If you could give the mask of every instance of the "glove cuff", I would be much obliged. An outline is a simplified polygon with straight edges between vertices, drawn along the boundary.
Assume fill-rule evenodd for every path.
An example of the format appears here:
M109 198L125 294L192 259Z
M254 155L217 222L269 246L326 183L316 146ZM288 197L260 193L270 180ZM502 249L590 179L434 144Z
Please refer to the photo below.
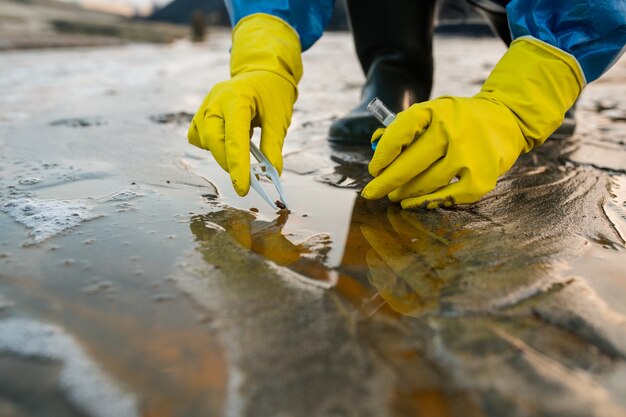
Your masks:
M270 71L284 78L296 88L303 74L301 55L301 46L298 34L293 28L280 18L268 14L258 13L246 17L240 20L233 30L232 36L233 42L230 65L232 77L245 72L258 71Z
M527 142L524 151L528 151L542 144L562 123L565 113L575 102L585 85L585 80L582 70L574 57L555 47L532 37L523 37L515 40L491 73L476 97L490 100L506 106L516 118L521 131Z

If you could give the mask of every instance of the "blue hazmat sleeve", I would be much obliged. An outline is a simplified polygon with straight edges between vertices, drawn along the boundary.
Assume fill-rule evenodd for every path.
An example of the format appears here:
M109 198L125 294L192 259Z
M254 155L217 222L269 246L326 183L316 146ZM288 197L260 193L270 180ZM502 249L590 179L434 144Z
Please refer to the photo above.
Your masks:
M224 0L227 7L232 25L235 26L239 20L249 15L257 13L264 13L279 17L285 21L295 29L299 35L303 51L309 48L322 36L323 32L331 18L334 6L334 0Z
M507 6L507 14L513 40L523 36L530 36L554 46L574 56L580 65L587 82L592 82L598 78L619 59L625 50L626 40L626 0L512 0Z

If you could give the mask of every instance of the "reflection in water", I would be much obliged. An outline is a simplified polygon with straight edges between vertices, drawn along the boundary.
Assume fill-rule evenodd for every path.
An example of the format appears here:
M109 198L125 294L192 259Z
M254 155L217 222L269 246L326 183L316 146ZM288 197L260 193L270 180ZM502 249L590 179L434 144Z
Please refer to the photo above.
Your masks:
M328 287L336 282L336 274L330 269L326 267L327 254L330 249L330 237L325 234L321 234L310 236L297 236L293 234L285 235L283 229L289 216L288 212L282 212L272 221L265 221L258 219L249 212L230 208L205 215L194 216L191 220L191 230L198 240L205 241L209 239L223 228L228 234L240 247L260 255L281 266L287 267L293 271L316 281L323 287ZM211 263L219 266L223 262L230 262L226 259L217 257L220 259L210 259Z
M331 156L331 161L338 164L334 167L333 172L324 174L316 178L317 181L339 188L343 188L362 189L372 178L367 170L367 165L372 155L372 151L368 148L347 149L336 145L331 145L331 149L337 154Z
M328 265L326 255L330 249L331 241L329 235L300 236L286 235L283 230L289 215L283 212L274 221L265 221L258 219L251 213L230 208L192 218L191 229L198 240L208 240L212 235L222 233L222 227L238 245L292 271L322 283L332 283L343 296L357 305L358 315L368 317L386 304L401 314L418 317L437 307L440 289L445 285L445 278L440 275L440 271L449 261L448 252L453 249L447 235L452 230L443 225L434 230L421 223L418 217L387 202L373 202L357 197L351 219L348 237L340 265L333 267ZM220 259L210 259L213 264L219 265Z
M419 317L438 306L439 292L446 282L440 273L450 245L447 239L424 227L418 217L412 216L395 205L388 206L384 211L372 213L363 199L359 198L360 202L355 205L348 242L344 257L344 264L350 265L367 264L369 281L377 290L379 295L388 305L401 314ZM365 250L357 253L353 247L363 246ZM437 259L429 258L428 254L438 254ZM363 256L365 261L354 259L358 256Z
M286 234L285 217L263 222L251 213L228 208L192 218L191 227L198 242L197 251L209 267L201 267L200 278L184 288L199 301L211 306L229 321L224 326L230 338L229 352L237 352L241 369L248 381L246 398L280 398L279 405L291 411L290 398L307 398L312 410L330 410L323 401L339 393L344 403L357 404L386 389L398 390L389 402L398 415L462 415L466 416L500 415L521 415L518 410L538 410L536 415L590 415L600 405L610 411L603 415L618 415L614 401L621 397L614 388L599 387L595 380L609 378L615 359L626 357L623 317L608 309L582 281L563 274L562 264L599 236L623 249L618 235L597 214L609 181L588 169L561 166L551 152L559 149L549 143L538 153L521 161L479 205L451 210L407 212L386 201L372 202L356 198L342 258L332 265L325 256L332 244L329 237ZM272 270L266 259L305 276L334 283L333 291L306 291L292 288L284 270ZM375 374L385 382L369 392L362 384L373 381ZM336 231L345 225L328 223L328 230Z
M386 305L397 313L417 317L436 310L441 313L458 315L513 306L540 294L561 279L546 273L557 253L562 257L575 252L587 239L612 234L603 224L584 222L580 219L595 217L593 202L601 198L602 187L598 185L599 179L582 170L565 169L557 165L557 158L549 154L560 152L559 147L544 147L548 158L538 165L534 159L525 159L500 184L498 189L475 206L450 210L422 211L406 211L386 200L370 201L356 197L342 258L338 265L329 265L327 254L331 247L331 237L327 235L285 234L283 230L288 216L282 215L272 221L259 220L252 213L229 208L193 218L191 228L199 241L221 232L213 226L220 225L238 245L306 277L335 286L342 299L351 302L359 315L367 317ZM360 166L363 172L366 168L360 157L344 153L347 167ZM339 224L328 224L328 230L337 230L346 226ZM209 259L210 264L220 264L221 259Z

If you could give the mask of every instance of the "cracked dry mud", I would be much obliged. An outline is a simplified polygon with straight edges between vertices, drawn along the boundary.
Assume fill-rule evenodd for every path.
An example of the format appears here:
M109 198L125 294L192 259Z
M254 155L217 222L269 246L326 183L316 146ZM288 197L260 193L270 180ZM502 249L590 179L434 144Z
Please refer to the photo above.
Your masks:
M361 77L348 34L330 34L304 56L305 73L285 149L284 185L291 212L275 213L259 196L236 197L227 177L205 152L186 145L186 122L212 84L228 76L229 34L215 32L204 46L179 43L166 47L137 45L100 49L2 53L0 74L0 232L0 415L122 416L626 416L626 254L624 247L626 216L626 66L624 59L584 93L578 104L578 133L569 140L550 140L534 153L523 156L492 192L476 205L451 210L405 211L387 201L368 202L355 193L369 180L366 167L372 151L332 146L325 140L329 124L357 102ZM436 38L437 83L433 94L472 95L505 49L496 39ZM38 211L65 209L32 221L16 202L36 202ZM76 202L89 207L94 216L71 216ZM51 231L36 244L31 241L36 229Z

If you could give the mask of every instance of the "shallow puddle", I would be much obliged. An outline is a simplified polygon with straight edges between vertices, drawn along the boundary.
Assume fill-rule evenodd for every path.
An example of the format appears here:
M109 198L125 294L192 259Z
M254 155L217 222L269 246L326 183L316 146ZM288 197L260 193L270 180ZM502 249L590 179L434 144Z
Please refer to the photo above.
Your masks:
M551 141L524 157L479 204L452 210L406 211L386 200L367 202L357 192L368 180L369 149L331 147L325 138L330 123L358 98L357 62L344 60L353 50L348 36L331 34L304 56L308 68L285 147L284 184L292 212L275 213L254 191L243 199L235 195L227 176L205 151L192 148L184 141L187 121L202 97L198 85L209 86L227 76L229 35L217 33L210 45L134 46L97 50L44 52L47 66L39 66L42 52L10 53L0 65L12 94L0 96L0 372L18 375L15 382L0 375L0 413L93 416L469 416L576 415L623 415L626 360L624 237L623 123L596 112L593 102L623 86L623 68L606 83L589 86L588 99L581 99L581 136L567 141ZM483 79L501 51L495 39L437 39L443 81L435 93L470 94L476 86L467 80ZM472 76L464 80L452 73L449 63ZM33 87L44 106L33 113ZM68 70L65 77L54 77L54 68ZM211 46L208 57L197 52Z

